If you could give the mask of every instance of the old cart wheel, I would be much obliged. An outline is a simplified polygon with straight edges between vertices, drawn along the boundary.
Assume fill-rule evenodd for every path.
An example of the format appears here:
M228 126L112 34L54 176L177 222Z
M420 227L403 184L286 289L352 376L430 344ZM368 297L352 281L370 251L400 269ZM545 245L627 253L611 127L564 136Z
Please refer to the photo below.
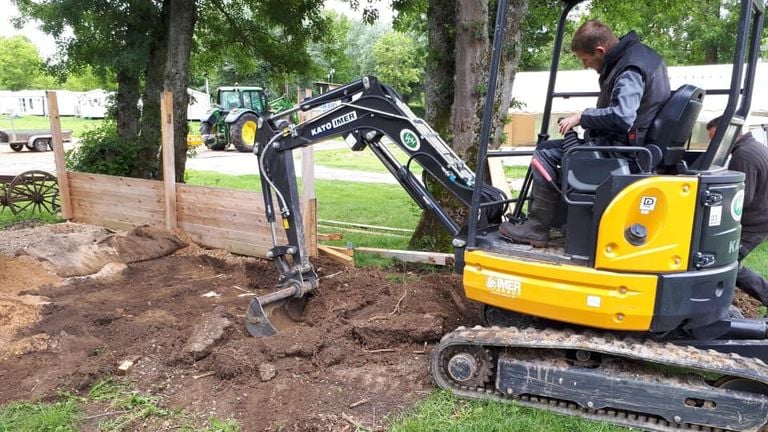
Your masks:
M10 148L16 152L21 152L24 146L24 143L10 143Z
M12 213L12 209L9 204L6 193L6 184L2 183L0 183L0 214L3 214L7 211Z
M13 181L7 185L7 199L13 213L17 214L23 211L29 211L34 214L44 212L53 213L60 208L59 190L56 177L46 172L34 170L22 173L15 177Z

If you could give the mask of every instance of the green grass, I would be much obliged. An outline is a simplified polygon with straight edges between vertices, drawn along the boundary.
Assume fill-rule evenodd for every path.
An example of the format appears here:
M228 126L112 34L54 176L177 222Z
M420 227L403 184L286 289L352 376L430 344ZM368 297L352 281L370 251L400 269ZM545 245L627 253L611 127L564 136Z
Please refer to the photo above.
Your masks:
M86 129L93 128L101 124L104 120L94 120L68 116L60 118L62 130L73 130L73 136L79 137ZM27 129L50 129L50 118L42 116L25 116L12 119L13 126L16 130ZM11 127L11 119L6 115L0 115L0 130L10 131Z
M11 214L10 209L0 207L1 210L0 215L0 230L4 229L10 225L25 221L38 221L42 223L56 223L64 221L59 214L43 213L33 214L29 211L23 211L22 213L15 215Z
M15 402L0 408L0 432L75 432L74 423L80 412L80 407L75 398L65 396L62 401L49 404L41 403Z
M534 432L538 431L555 432L600 432L623 431L628 429L571 417L562 416L539 410L522 407L513 403L503 403L484 401L470 401L460 400L452 396L446 391L435 391L414 409L391 419L389 432L496 432Z
M157 430L161 429L188 432L237 432L241 429L235 420L222 420L214 418L201 419L181 410L162 407L158 396L144 394L136 390L130 382L105 379L94 385L87 395L79 397L66 394L59 396L61 400L53 403L33 402L15 402L0 408L0 432L75 432L81 430L81 426L86 423L90 425L97 418L99 432L119 432L127 430ZM96 412L86 417L86 412Z
M314 160L316 165L334 168L377 173L388 173L388 171L382 163L368 148L361 151L353 151L347 147L342 149L322 150L316 150L314 153ZM394 144L388 144L387 147L399 162L403 164L407 163L408 159L407 154ZM422 169L415 160L410 163L410 168L414 175L420 176Z

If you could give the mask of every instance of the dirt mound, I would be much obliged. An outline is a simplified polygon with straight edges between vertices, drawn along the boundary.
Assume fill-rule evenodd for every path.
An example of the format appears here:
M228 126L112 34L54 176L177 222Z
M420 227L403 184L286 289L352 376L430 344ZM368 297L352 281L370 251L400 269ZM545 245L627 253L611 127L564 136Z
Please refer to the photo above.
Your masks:
M458 325L474 325L476 312L468 303L456 304L462 298L460 277L452 274L409 274L404 271L344 269L329 261L316 261L321 279L320 288L308 303L303 320L272 338L255 339L245 334L242 318L254 291L261 294L272 291L278 276L271 262L229 255L226 260L210 256L224 254L189 246L170 256L118 266L108 266L92 277L72 278L56 285L57 277L26 285L26 294L50 298L51 304L39 306L40 316L19 326L13 338L39 344L32 349L0 361L0 404L12 400L55 396L59 389L86 389L97 380L114 372L122 359L138 359L130 375L140 389L162 395L170 406L187 408L204 416L235 417L245 430L334 430L353 429L350 419L375 427L382 427L384 414L413 403L430 390L426 361L432 342Z

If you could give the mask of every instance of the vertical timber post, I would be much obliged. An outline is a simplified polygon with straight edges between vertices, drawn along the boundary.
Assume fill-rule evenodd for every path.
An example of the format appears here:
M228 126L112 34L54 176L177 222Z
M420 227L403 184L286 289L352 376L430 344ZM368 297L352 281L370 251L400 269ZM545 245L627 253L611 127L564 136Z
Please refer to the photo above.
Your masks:
M301 204L306 236L306 240L309 256L314 257L318 256L317 229L317 202L314 184L314 151L312 146L302 148L301 158L302 164L301 170L302 184L302 193ZM313 96L311 89L299 90L299 104L304 98ZM306 113L299 111L300 122L306 121Z
M171 91L164 91L161 97L162 141L162 152L163 176L165 203L165 227L170 230L177 228L176 201L175 156L174 144L173 97Z
M46 95L52 135L52 144L54 153L57 179L59 189L62 217L67 220L73 219L73 214L71 202L71 198L66 167L65 156L57 98L56 91L46 91Z

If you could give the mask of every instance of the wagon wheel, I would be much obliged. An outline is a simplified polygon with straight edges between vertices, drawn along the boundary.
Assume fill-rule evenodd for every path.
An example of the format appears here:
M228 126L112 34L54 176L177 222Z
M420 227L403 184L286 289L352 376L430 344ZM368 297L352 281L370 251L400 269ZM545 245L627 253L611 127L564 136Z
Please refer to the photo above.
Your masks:
M0 183L0 215L5 213L7 211L13 213L13 211L9 204L6 194L6 184L2 183Z
M28 209L32 214L45 212L52 213L59 209L60 205L58 186L56 177L46 172L34 170L22 173L15 177L7 187L7 200L12 212L17 214Z

